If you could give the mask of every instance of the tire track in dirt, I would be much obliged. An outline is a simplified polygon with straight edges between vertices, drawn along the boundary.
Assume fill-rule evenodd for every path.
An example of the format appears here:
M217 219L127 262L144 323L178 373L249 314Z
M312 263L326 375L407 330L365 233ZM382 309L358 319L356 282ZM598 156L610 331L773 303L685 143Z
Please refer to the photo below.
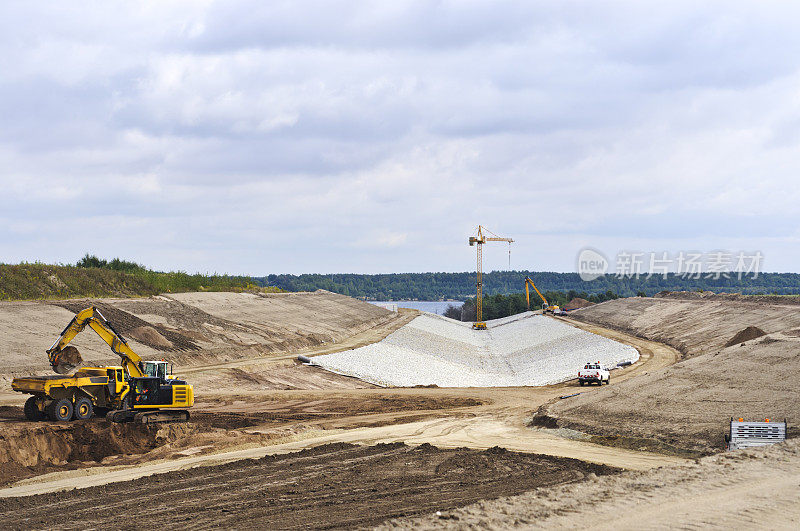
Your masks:
M185 527L190 519L192 528L232 527L242 526L275 529L345 527L375 525L388 518L456 507L479 500L522 492L538 487L581 481L588 477L619 473L615 469L557 457L515 453L497 448L486 450L440 449L427 445L411 447L399 443L370 446L357 446L339 443L295 453L159 475L109 486L99 486L79 491L5 500L0 509L0 517L6 527L31 529L60 527L81 528L128 527L124 522L138 522L145 507L148 517L163 526ZM64 507L69 507L69 517L65 520Z

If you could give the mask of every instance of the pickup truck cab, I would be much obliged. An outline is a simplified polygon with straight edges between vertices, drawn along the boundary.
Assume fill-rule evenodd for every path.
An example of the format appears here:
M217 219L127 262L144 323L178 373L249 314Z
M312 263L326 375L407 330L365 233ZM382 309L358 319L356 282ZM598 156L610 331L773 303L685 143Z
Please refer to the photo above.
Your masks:
M602 367L599 362L593 363L587 363L584 368L578 371L579 384L582 386L587 383L589 384L596 383L601 386L603 383L610 384L610 372Z

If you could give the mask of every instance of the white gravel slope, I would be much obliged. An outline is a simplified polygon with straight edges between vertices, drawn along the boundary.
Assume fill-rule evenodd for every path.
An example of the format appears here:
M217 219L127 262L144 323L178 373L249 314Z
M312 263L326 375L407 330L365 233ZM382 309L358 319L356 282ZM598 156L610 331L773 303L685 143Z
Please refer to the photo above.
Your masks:
M634 348L576 328L553 319L527 312L523 314L487 322L489 329L485 331L472 330L470 323L462 323L429 313L421 315L380 342L356 349L314 357L314 364L331 371L357 377L369 382L387 386L436 385L442 387L493 387L545 385L573 378L586 361L598 361L609 367L623 361L636 361L640 355Z

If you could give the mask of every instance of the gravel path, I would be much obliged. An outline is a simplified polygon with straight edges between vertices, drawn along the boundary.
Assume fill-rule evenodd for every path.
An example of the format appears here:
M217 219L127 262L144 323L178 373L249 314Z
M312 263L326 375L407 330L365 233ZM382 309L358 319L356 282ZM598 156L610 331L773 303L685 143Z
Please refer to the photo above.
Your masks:
M636 361L640 355L634 348L576 328L553 319L529 312L489 322L487 331L474 331L469 323L462 323L426 312L380 342L356 349L313 358L314 364L332 371L357 377L369 382L389 386L436 385L442 387L496 387L545 385L571 379L586 361L598 361L607 366L613 366L622 361Z

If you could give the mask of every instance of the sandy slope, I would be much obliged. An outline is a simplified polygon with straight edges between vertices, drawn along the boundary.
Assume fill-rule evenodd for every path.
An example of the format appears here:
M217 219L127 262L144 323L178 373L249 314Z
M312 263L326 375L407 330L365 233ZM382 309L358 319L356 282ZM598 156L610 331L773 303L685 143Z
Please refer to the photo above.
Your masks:
M790 301L753 299L749 298L740 299L724 296L674 293L667 297L636 297L613 300L571 312L570 317L616 328L654 340L669 344L690 356L717 351L739 332L748 326L758 327L768 334L790 331L796 336L800 330L800 305Z
M410 316L397 314L367 303L332 293L320 291L313 293L279 294L219 293L177 294L135 299L0 302L0 326L4 331L0 338L0 403L23 402L24 396L9 391L11 378L15 376L51 373L45 352L77 311L92 305L96 305L143 359L167 358L175 363L179 373L191 367L233 365L216 371L199 383L208 390L218 387L263 388L284 388L303 383L292 377L290 360L300 352L310 349L328 349L347 344L354 336L365 335L355 346L380 339L408 320ZM119 360L92 331L87 330L72 341L88 364L116 364ZM281 368L270 367L267 375L255 382L242 377L233 367L237 362L245 364L239 371L245 370L252 360L278 360ZM333 375L317 375L318 384L326 381L348 386L363 384Z
M647 337L657 337L670 344L681 345L689 359L658 371L651 371L637 379L603 389L591 396L583 395L551 405L547 413L560 419L560 424L602 435L622 434L635 437L653 438L679 447L708 452L719 449L730 417L790 419L790 433L797 433L793 426L800 417L800 403L797 399L797 377L800 373L800 339L797 328L800 323L800 306L771 303L716 299L631 298L612 301L576 311L574 315L581 320L619 328ZM730 338L748 326L760 327L769 335L741 344L724 347Z

